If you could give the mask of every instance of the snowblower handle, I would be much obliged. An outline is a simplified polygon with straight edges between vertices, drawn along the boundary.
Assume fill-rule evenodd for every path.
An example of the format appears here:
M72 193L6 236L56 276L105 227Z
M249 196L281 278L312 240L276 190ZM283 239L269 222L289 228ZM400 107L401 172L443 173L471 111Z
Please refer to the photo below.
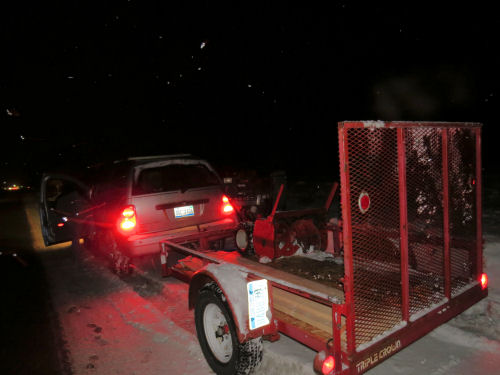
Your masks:
M281 184L280 187L277 197L272 210L270 214L267 219L270 221L272 221L275 214L284 188L284 184Z
M338 182L334 182L331 190L325 205L325 211L328 211L332 203L334 197L337 191L338 187Z

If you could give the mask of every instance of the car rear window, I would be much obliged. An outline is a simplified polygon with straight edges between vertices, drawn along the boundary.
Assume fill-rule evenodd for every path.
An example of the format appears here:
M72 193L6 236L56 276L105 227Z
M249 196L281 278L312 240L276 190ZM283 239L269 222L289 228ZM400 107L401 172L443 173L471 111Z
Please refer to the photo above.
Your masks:
M193 188L212 186L221 184L218 177L204 165L198 164L192 165L169 165L158 167L143 169L138 176L134 184L133 191L133 195L138 195L180 190L183 191Z

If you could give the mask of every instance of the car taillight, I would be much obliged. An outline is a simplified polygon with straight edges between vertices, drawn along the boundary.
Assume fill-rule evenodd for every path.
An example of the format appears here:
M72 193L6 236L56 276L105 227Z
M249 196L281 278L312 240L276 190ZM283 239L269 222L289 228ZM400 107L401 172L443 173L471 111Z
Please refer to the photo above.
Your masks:
M234 209L230 202L228 197L224 195L223 194L222 201L222 210L224 214L229 214L233 212L234 210Z
M136 214L135 207L131 205L124 208L120 215L118 222L118 230L123 234L129 235L133 232L137 224Z
M486 273L483 273L481 276L480 281L481 287L483 290L487 288L488 284L488 278Z

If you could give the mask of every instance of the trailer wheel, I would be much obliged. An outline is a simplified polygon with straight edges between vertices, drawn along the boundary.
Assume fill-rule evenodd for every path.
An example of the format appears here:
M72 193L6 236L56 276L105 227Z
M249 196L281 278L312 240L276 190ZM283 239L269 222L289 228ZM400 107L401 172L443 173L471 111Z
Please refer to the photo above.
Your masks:
M228 305L223 299L223 294L216 284L212 283L203 289L199 295L195 307L195 319L197 335L201 348L208 363L212 369L217 374L240 374L251 374L259 365L262 359L263 351L262 342L261 338L254 339L241 344L238 341L235 325Z

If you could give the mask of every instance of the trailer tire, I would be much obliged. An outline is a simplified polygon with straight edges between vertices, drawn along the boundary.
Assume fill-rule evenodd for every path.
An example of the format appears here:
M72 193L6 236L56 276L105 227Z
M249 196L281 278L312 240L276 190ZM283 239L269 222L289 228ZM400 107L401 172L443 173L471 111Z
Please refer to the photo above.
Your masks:
M231 374L243 375L250 374L257 369L262 360L263 353L262 338L253 339L241 344L238 341L235 324L231 314L231 311L220 288L214 283L210 283L201 290L195 305L195 321L197 334L200 345L204 355L209 365L216 374L230 375ZM231 340L229 345L222 345L226 340Z

